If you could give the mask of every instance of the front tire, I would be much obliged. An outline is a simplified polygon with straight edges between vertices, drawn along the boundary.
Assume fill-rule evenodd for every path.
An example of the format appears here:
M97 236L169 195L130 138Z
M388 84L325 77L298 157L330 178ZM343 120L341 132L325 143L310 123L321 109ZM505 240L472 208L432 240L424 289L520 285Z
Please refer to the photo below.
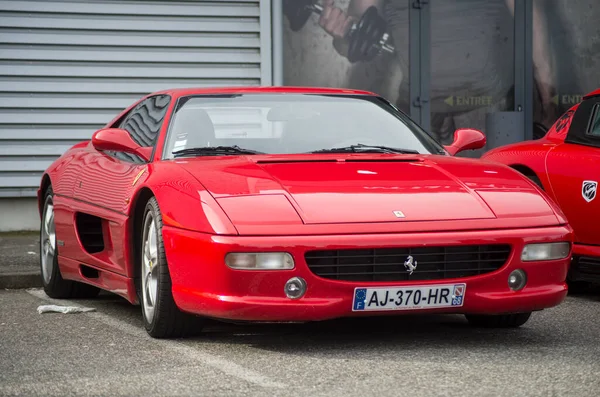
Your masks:
M527 322L532 314L530 311L526 313L520 313L500 315L465 315L465 316L470 324L475 327L488 328L516 328L521 326Z
M54 195L51 185L46 191L44 197L44 203L40 226L40 261L42 285L46 294L50 297L56 299L80 298L82 299L96 297L100 291L97 287L82 283L63 279L58 263L58 251L54 217Z
M176 306L172 293L172 284L165 253L162 235L162 218L157 200L153 196L146 205L142 225L141 254L139 260L141 282L139 292L144 324L146 330L150 336L157 338L183 337L198 332L202 329L202 319L183 312Z

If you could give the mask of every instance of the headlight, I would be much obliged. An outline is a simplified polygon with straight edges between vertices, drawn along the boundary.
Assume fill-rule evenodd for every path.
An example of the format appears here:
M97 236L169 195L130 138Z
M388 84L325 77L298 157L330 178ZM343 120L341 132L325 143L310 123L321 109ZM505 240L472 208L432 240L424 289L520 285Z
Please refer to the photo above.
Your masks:
M569 255L570 251L570 243L566 242L561 242L559 243L551 243L529 244L525 246L522 252L521 259L523 261L543 261L563 259Z
M244 270L285 270L294 268L294 261L292 257L289 253L279 253L276 252L272 253L230 253L226 255L225 262L230 268Z

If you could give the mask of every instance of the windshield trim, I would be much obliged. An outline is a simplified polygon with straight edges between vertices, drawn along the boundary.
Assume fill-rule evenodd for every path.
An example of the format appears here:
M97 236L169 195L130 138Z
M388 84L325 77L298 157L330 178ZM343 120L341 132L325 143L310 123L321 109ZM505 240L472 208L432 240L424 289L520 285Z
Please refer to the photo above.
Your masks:
M337 97L348 98L362 98L382 107L382 109L395 117L403 123L431 153L421 153L425 155L448 155L443 145L404 112L399 109L386 99L378 95L339 93L326 94L324 93L290 93L289 95L303 96ZM168 143L171 135L174 120L177 116L177 111L190 100L196 98L233 98L245 96L261 96L288 95L283 93L256 92L258 93L238 93L216 94L195 94L180 96L175 102L171 116L169 118L161 155L161 160L174 160L167 152ZM285 154L266 153L270 155L283 155Z

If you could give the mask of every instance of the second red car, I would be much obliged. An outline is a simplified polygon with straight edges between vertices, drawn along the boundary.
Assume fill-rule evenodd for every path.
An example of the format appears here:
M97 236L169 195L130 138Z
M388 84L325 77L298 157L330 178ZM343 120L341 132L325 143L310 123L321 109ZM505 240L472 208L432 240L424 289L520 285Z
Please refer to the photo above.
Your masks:
M600 221L600 200L597 196L597 188L600 181L600 89L585 95L582 102L572 107L560 117L542 139L517 143L491 150L484 155L482 159L507 165L522 173L540 187L560 206L574 230L575 240L573 251L573 261L570 268L569 280L573 282L591 282L600 283L600 235L598 228Z

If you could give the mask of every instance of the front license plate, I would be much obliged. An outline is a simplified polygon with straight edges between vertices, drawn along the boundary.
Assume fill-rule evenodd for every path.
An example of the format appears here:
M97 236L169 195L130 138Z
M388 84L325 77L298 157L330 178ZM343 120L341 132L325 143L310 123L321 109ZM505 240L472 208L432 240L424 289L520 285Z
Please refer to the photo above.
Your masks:
M353 311L377 311L400 310L408 310L436 308L459 307L463 306L466 287L465 283L459 284L451 284L422 286L400 287L356 288L353 301Z

